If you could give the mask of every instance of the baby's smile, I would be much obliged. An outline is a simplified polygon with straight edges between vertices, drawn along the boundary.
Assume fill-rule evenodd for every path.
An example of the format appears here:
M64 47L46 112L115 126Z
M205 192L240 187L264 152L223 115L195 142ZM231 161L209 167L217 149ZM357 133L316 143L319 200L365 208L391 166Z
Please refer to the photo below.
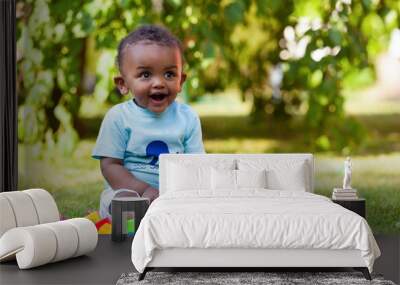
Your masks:
M166 100L169 95L167 94L169 93L157 92L155 93L153 93L150 95L149 96L151 100L152 101L156 103L161 103L165 100Z

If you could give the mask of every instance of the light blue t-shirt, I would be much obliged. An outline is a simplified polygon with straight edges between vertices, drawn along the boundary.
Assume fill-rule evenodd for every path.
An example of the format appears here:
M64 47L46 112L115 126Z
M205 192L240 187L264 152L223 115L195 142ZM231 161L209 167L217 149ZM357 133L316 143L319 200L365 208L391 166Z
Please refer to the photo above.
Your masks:
M107 157L122 159L124 167L129 171L137 178L149 184L154 188L159 189L159 163L158 158L161 153L204 153L204 148L202 140L201 124L198 115L187 105L174 101L162 114L157 114L139 106L132 100L115 105L108 111L103 120L96 143L91 156L96 159Z

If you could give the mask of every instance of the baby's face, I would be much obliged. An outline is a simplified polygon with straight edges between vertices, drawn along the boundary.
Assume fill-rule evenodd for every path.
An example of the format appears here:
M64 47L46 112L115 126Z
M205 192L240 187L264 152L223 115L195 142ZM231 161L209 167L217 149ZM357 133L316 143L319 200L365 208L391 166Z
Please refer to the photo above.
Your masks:
M162 113L174 101L181 88L186 76L182 71L182 61L179 48L175 47L162 46L157 44L139 43L126 47L123 53L123 57L121 69L122 77L118 83L118 76L115 80L121 93L125 94L130 90L133 94L137 103L141 106L155 113Z

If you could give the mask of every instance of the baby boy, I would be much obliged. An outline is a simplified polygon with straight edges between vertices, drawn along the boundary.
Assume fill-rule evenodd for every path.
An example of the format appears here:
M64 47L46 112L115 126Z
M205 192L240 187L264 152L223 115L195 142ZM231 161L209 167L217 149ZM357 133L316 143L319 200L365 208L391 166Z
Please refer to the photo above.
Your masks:
M132 94L134 98L114 106L108 111L103 120L92 155L94 159L99 159L102 173L106 181L106 186L100 197L100 216L111 218L110 211L110 205L113 198L117 196L140 196L145 197L152 201L158 197L159 180L158 169L158 158L161 153L204 153L200 121L198 115L187 105L174 101L181 90L187 75L183 71L183 57L181 44L179 40L163 27L151 25L147 25L138 28L123 39L118 46L117 63L120 74L113 79L121 94Z

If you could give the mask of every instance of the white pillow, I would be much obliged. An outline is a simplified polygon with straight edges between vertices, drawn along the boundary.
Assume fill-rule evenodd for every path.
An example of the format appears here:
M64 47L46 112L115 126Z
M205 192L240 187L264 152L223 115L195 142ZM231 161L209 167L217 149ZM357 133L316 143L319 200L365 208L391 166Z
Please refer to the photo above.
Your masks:
M266 169L261 169L263 170L236 170L237 180L237 188L267 188L267 173Z
M169 163L168 167L168 171L167 186L168 191L181 191L197 189L211 189L211 176L210 174L211 168L206 166L201 167L197 166L188 166L175 163Z
M184 154L183 153L180 157L178 156L173 159L168 158L170 159L165 160L166 166L167 170L168 169L170 164L177 164L182 165L186 167L213 167L219 169L236 169L236 160L234 159L224 159L213 157L209 157L205 154L204 157L193 157L193 159L190 155Z
M237 186L236 179L236 170L224 169L220 169L212 168L211 171L211 180L212 186L210 187L214 190L222 189L229 190L236 190L236 184Z
M235 170L219 169L211 168L211 179L212 189L215 190L221 189L228 190L235 190L243 188L267 188L267 184L266 169L260 171L254 170L246 171L248 170Z
M166 191L179 191L199 189L204 190L211 190L211 168L222 169L235 169L236 161L232 159L213 159L207 158L201 159L197 158L189 161L184 155L181 160L178 159L166 161L165 169L167 174L165 181L166 181Z
M254 170L267 169L267 188L269 189L278 190L305 191L310 188L309 183L309 170L306 161L302 160L264 159L238 159L238 170Z

